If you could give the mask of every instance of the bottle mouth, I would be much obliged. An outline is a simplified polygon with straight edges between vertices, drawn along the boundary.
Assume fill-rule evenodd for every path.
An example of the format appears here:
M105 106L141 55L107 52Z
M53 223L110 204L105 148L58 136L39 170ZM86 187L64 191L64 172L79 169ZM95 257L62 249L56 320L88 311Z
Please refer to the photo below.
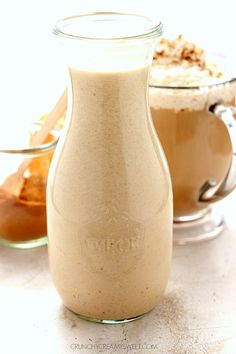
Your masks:
M156 38L162 35L163 31L163 26L161 22L142 15L116 12L97 12L93 13L83 14L75 16L67 17L58 21L56 25L53 29L53 33L57 36L64 38L78 40L107 41L121 41L133 39L137 39Z

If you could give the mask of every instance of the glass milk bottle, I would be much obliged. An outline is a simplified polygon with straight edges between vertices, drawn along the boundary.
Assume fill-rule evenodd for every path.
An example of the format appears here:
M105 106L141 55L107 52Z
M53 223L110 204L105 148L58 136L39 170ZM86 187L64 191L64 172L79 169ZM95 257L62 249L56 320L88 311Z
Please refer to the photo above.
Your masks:
M54 31L64 46L69 68L70 80L66 123L50 168L47 193L47 207L50 268L54 283L66 307L85 319L107 323L127 321L138 318L153 309L163 294L169 275L172 250L172 197L170 177L162 150L151 121L147 98L148 74L157 38L162 34L162 26L143 16L120 13L96 13L67 18L59 22Z

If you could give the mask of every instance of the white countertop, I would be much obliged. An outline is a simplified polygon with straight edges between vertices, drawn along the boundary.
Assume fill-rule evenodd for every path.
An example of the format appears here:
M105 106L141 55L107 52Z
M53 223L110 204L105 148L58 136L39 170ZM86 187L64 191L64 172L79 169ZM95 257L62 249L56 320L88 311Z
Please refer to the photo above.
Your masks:
M118 353L199 354L203 353L210 354L236 354L236 197L235 193L221 205L227 215L227 228L220 237L212 241L196 245L174 247L172 273L165 296L158 307L148 315L141 319L127 324L107 325L91 323L80 319L68 310L64 308L51 280L48 267L47 251L46 247L30 250L14 250L0 247L0 354L34 354L101 353Z

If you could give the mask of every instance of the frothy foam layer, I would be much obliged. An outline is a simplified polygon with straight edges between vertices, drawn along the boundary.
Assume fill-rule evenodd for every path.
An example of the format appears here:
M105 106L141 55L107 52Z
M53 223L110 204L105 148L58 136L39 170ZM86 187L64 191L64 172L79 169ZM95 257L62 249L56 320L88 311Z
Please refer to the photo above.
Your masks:
M163 86L179 87L194 86L203 86L221 83L230 80L233 74L227 73L227 67L223 68L223 63L219 64L212 63L208 63L208 69L202 69L196 65L187 65L183 63L178 65L167 65L159 64L153 65L151 71L150 76L150 80L151 84Z
M229 82L224 83L208 87L202 87L198 89L187 89L181 88L177 89L173 88L165 88L149 87L149 100L150 106L156 109L169 109L173 110L177 112L184 109L193 110L191 111L201 110L209 107L209 106L218 102L226 102L228 103L235 102L236 86L236 79L235 81Z

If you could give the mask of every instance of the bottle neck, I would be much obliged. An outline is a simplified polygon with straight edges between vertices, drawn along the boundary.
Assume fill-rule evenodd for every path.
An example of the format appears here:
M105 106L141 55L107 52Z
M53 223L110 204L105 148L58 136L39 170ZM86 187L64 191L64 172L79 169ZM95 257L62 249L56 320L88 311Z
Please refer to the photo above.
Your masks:
M145 122L148 113L147 100L147 86L149 66L129 70L112 72L96 72L88 71L72 68L69 69L71 82L71 92L69 96L69 107L72 107L72 121L80 121L81 125L83 120L90 120L93 126L104 124L108 126L116 124L119 126L125 122L130 122L141 127L141 121Z
M66 47L65 53L68 64L72 67L87 71L120 71L129 70L147 65L151 62L157 38L162 34L163 28L161 22L158 23L143 15L132 14L112 12L99 12L68 17L62 20L55 26L53 32Z
M76 68L83 71L92 72L121 72L135 70L135 69L151 65L153 54L155 44L153 40L146 40L142 42L134 42L133 40L127 41L127 40L119 45L115 42L103 43L95 43L89 41L72 48L66 48L67 54L67 63L69 67Z

